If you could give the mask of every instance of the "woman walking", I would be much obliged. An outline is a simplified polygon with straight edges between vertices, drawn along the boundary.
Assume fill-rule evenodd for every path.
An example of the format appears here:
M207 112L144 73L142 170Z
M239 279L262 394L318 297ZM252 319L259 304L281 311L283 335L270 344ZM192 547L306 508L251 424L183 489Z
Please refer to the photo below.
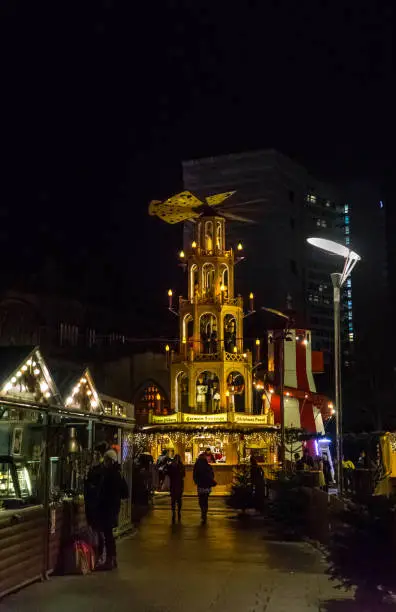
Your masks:
M197 486L198 498L201 511L201 521L202 525L206 524L208 509L208 501L211 490L217 484L214 478L214 472L212 467L210 464L212 454L209 447L206 451L199 456L194 466L193 476L194 482Z
M182 498L184 489L185 467L179 454L176 454L172 462L168 464L166 471L170 481L170 490L172 514L172 523L176 523L176 505L177 507L178 521L181 521Z

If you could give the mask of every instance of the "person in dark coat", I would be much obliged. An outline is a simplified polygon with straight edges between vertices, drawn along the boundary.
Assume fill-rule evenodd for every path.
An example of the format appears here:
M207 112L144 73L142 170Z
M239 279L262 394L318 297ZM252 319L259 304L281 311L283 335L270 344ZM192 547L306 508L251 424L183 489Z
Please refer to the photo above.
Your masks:
M163 449L161 453L161 454L157 460L156 466L158 473L158 479L159 483L158 488L161 491L165 479L167 466L169 459L168 451L167 449Z
M266 486L263 469L261 467L258 463L256 457L253 455L251 455L250 460L250 470L251 482L253 498L254 506L257 510L261 510L263 508L266 495Z
M175 523L176 519L176 507L177 505L178 516L178 520L181 521L182 498L184 489L185 467L179 454L176 454L172 462L167 465L167 475L169 476L170 484L170 491L172 514L172 522Z
M98 512L100 488L103 476L104 466L104 454L109 446L104 442L97 445L94 451L93 461L84 483L84 491L85 513L88 525L97 536L97 558L100 559L104 550L104 540L103 535L100 529Z
M100 528L103 533L106 550L106 561L96 568L105 571L117 568L116 549L115 540L113 530L118 524L118 520L121 504L121 499L128 497L127 487L126 483L122 476L116 451L110 448L104 455L104 469L99 493L98 518Z
M211 457L210 448L208 453L206 452L201 454L198 458L194 466L193 475L193 480L197 487L198 498L201 511L201 523L206 525L208 509L208 500L212 487L217 485L214 479L214 472L210 463Z

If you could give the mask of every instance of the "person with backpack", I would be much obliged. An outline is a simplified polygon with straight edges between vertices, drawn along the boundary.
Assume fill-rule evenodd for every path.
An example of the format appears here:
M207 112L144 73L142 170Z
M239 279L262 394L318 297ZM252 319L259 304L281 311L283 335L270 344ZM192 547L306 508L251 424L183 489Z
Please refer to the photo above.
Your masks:
M128 499L128 487L126 482L122 475L116 451L113 448L104 453L104 468L100 488L98 502L98 525L103 534L106 551L106 561L95 568L98 570L111 570L117 568L116 545L113 530L118 524L118 520L121 504L121 499Z

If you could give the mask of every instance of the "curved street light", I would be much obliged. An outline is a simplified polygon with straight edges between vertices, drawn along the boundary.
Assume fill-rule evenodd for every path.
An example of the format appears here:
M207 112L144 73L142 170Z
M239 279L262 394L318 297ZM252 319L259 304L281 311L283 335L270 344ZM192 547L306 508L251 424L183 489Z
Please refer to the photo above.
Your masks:
M343 494L343 483L342 460L343 453L342 426L342 399L341 376L341 352L340 329L340 297L341 289L347 279L355 266L362 259L356 252L351 250L344 245L328 239L311 237L306 240L311 245L324 251L330 254L340 256L344 258L344 265L342 273L331 273L333 288L334 318L334 353L335 387L336 421L336 443L337 465L337 480L340 494Z

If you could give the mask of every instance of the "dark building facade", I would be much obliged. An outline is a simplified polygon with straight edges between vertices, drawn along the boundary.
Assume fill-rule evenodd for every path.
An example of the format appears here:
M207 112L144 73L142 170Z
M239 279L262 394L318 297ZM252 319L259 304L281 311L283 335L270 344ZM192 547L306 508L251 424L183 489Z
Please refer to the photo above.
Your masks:
M334 271L334 264L331 258L316 251L306 243L306 237L316 234L343 242L343 209L342 198L336 189L313 178L306 169L276 151L268 150L190 161L183 163L185 187L194 192L214 193L234 189L236 193L234 197L254 223L231 223L231 232L235 241L242 240L245 246L246 260L244 274L248 280L240 282L246 295L256 286L257 304L283 309L288 295L292 296L293 308L303 315L307 326L313 330L313 350L331 351L333 340L332 305L332 292L330 273Z
M275 150L263 150L188 161L183 163L184 187L195 193L207 195L235 189L234 199L244 215L254 223L232 223L230 229L231 241L244 243L246 259L244 273L238 281L246 297L254 288L258 305L285 309L287 294L292 297L293 308L301 315L306 327L312 330L312 350L323 350L328 373L326 386L332 385L333 339L333 292L330 274L342 270L343 262L341 258L324 253L306 243L306 237L319 236L340 242L357 251L363 257L344 287L342 314L344 364L353 378L352 370L359 351L361 362L374 335L377 345L384 341L382 323L377 319L387 312L387 277L386 206L381 200L379 189L367 183L341 184L333 185L317 179L305 168ZM190 240L188 225L185 231L185 242Z

